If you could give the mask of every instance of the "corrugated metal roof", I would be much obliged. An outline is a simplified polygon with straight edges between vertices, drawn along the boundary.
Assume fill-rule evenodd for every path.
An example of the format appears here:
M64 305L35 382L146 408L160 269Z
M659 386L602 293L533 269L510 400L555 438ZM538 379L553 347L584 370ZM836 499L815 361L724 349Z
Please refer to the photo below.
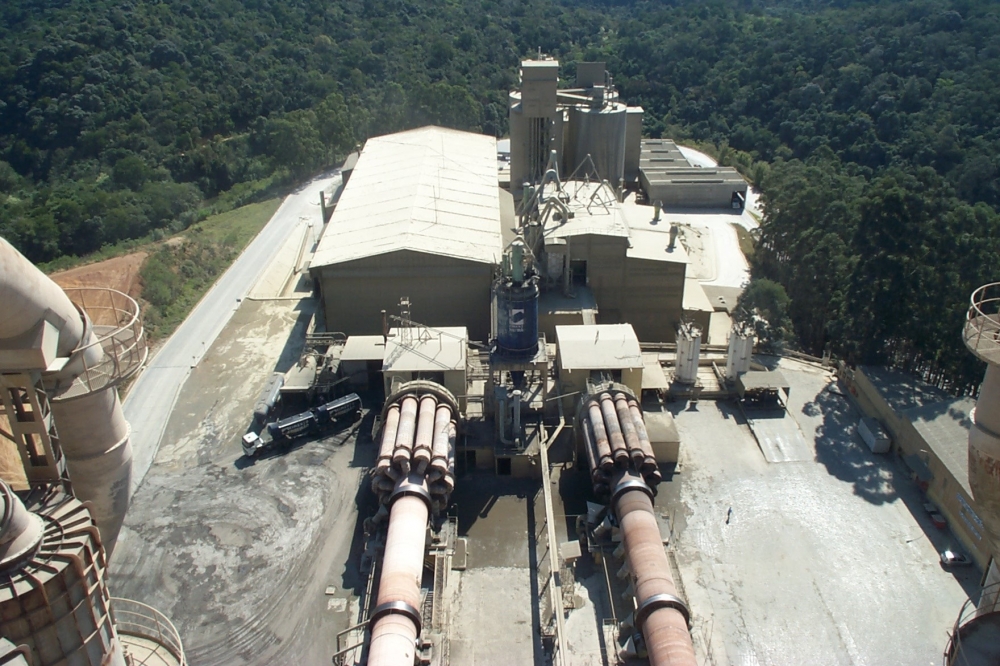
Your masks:
M502 253L496 159L496 140L492 137L432 126L369 139L319 244L311 265L315 267L336 264L404 249L491 264L498 263Z
M569 370L585 369L598 370L614 370L628 368L643 368L643 361L638 340L633 328L628 324L556 326L556 335L562 368Z

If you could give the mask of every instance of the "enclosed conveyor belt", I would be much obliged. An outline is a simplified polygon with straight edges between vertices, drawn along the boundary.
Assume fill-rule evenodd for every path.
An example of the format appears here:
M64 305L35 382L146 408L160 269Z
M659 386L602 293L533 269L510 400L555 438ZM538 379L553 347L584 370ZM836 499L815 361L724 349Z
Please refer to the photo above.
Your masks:
M381 441L372 486L381 501L380 516L388 515L388 527L375 606L369 622L371 636L368 654L368 666L413 666L421 628L420 593L428 518L446 508L454 485L454 453L457 429L458 405L451 393L432 381L414 381L403 385L387 399L383 411Z
M651 666L694 666L696 662L689 629L689 613L685 603L678 595L653 509L654 489L661 479L638 401L626 387L613 383L606 390L584 397L578 417L578 424L590 469L595 495L610 496L611 505L620 526L627 567L635 593L634 626L642 632Z

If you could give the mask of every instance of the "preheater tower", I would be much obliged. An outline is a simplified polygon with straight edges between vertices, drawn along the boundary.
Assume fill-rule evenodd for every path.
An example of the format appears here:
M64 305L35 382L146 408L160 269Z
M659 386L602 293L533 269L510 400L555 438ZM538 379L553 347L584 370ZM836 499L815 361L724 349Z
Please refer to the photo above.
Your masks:
M994 558L1000 553L1000 283L992 283L979 288L972 294L971 305L963 332L963 338L968 348L979 358L988 364L975 409L972 414L973 425L970 430L968 448L969 482L990 540Z

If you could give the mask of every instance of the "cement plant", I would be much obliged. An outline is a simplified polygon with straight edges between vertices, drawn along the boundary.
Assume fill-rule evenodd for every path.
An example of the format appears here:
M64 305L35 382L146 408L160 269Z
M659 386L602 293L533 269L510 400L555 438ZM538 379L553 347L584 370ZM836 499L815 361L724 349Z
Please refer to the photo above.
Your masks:
M897 372L791 353L756 354L753 330L734 310L750 274L735 228L755 229L756 197L738 172L668 140L642 138L643 109L621 100L604 62L577 63L573 87L560 87L558 61L541 57L521 63L519 88L509 93L509 140L432 126L372 138L342 167L289 196L271 222L166 343L151 353L136 300L113 289L62 290L5 241L0 240L1 453L8 453L0 488L0 665L197 664L478 665L997 664L1000 648L1000 282L972 293L965 329L953 332L988 367L977 399L955 398Z

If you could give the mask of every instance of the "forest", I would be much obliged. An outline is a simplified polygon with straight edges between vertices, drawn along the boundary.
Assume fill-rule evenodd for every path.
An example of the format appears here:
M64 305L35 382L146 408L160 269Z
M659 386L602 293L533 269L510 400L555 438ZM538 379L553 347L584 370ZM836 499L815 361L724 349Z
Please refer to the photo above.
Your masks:
M761 191L765 211L753 260L753 277L780 290L787 343L817 355L825 348L852 362L891 362L958 393L974 391L983 370L959 342L969 294L978 285L1000 279L997 256L1000 246L1000 6L986 0L829 0L344 0L334 3L311 0L4 0L0 13L0 233L35 262L84 255L119 241L179 231L212 214L272 195L339 161L367 137L431 123L502 136L506 130L507 91L516 83L519 60L541 52L560 58L563 80L572 80L576 61L605 60L625 101L645 107L645 134L692 142L740 169Z

